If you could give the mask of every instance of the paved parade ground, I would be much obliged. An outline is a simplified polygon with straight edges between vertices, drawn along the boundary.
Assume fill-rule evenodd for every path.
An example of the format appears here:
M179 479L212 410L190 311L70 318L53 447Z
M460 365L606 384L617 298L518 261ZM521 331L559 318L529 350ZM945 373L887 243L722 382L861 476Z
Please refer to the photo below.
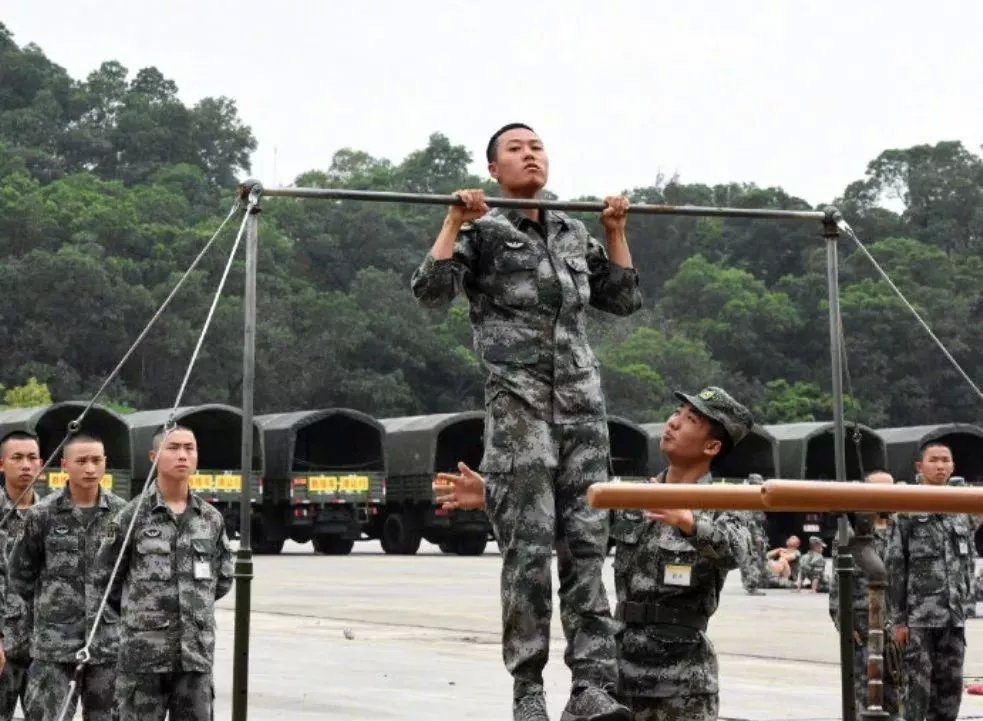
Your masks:
M493 543L482 557L447 556L425 542L416 556L387 556L373 543L364 542L348 557L315 556L310 545L287 544L282 556L258 556L253 591L249 703L249 718L258 721L419 721L443 718L473 721L505 721L511 718L511 681L502 664L499 643L498 574L500 559ZM827 612L828 595L769 589L766 596L750 597L743 592L737 570L729 576L720 608L708 630L721 658L721 719L818 721L840 719L838 640ZM231 719L231 703L234 591L219 604L216 669L217 719ZM563 646L554 591L553 646L547 676L550 716L558 720L568 689L569 675L562 661ZM983 677L983 620L972 620L967 631L967 677ZM965 695L960 718L983 718L983 697ZM609 594L614 595L610 556L604 571Z

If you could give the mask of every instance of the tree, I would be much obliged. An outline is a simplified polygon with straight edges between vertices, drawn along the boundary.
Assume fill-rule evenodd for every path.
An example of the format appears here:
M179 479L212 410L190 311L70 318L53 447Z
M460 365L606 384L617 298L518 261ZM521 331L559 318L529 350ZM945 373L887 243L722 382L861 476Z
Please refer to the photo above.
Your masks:
M31 377L24 384L6 389L0 384L0 390L3 390L3 408L23 408L52 405L52 399L47 384L41 383L35 378Z

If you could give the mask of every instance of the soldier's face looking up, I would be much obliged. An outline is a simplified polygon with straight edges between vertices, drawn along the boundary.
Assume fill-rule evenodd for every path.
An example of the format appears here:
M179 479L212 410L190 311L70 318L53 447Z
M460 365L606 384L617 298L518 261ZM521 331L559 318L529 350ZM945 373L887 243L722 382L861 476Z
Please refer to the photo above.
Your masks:
M548 178L549 161L542 142L536 133L524 128L515 128L504 133L497 139L495 159L489 165L489 174L506 190L514 194L531 197L545 186Z
M93 490L97 488L105 472L106 466L106 458L103 444L99 442L80 442L69 445L65 450L61 464L68 476L69 483L74 487L81 490Z
M184 480L194 473L197 467L198 457L196 440L194 435L189 431L182 429L176 429L164 438L156 454L158 458L157 472L159 477L171 480ZM155 452L151 450L150 459L154 460Z
M666 422L660 442L660 450L673 462L693 462L701 460L711 460L721 449L721 442L711 436L711 427L708 419L686 404L681 404Z
M954 463L950 449L943 445L933 445L923 449L921 460L917 461L915 465L917 472L921 473L926 483L933 485L942 485L946 483L954 471Z
M42 463L39 446L36 441L29 439L9 439L3 444L2 453L0 457L0 469L3 473L9 490L8 495L14 497L24 490L30 483L40 470Z

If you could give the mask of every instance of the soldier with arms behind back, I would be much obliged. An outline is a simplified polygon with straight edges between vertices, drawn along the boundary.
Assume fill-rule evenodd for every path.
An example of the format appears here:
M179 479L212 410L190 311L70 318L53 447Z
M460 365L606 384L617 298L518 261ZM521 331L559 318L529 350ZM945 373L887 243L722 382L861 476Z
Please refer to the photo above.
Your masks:
M966 514L898 514L886 554L889 573L889 611L896 641L903 646L907 681L904 714L907 721L955 721L961 705L967 610L973 602L968 565L972 563L973 527ZM916 468L927 485L945 485L953 473L954 465L951 450L943 444L930 443L921 449Z
M133 499L108 526L100 552L101 565L107 578L119 553L123 556L109 599L122 618L117 687L119 721L163 721L166 713L175 721L210 721L213 713L214 692L212 676L215 640L215 601L228 593L233 583L233 562L222 516L216 509L190 491L189 479L197 467L197 443L192 430L179 426L155 436L151 459L157 456L157 479L144 498ZM129 545L122 545L134 513L137 518Z
M106 526L127 502L99 486L107 467L104 446L98 438L81 434L70 439L63 449L62 467L69 477L63 490L51 493L26 513L23 533L13 545L9 559L10 588L34 611L34 632L31 650L33 661L29 672L27 721L56 721L78 663L76 654L85 644L105 591L103 574L96 572L95 559ZM68 712L70 718L80 697L85 721L109 721L114 718L114 696L119 627L117 614L107 608L89 650L90 658L79 679Z

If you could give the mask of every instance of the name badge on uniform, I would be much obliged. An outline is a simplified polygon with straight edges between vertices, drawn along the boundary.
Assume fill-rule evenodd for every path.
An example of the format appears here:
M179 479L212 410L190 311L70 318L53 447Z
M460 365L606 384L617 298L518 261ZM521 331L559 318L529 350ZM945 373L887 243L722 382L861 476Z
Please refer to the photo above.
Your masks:
M968 543L964 540L959 542L958 546L959 554L962 555L968 555Z
M664 577L664 585L683 586L687 587L691 585L691 578L692 566L679 564L667 564L665 568Z
M195 580L206 580L211 579L211 566L210 561L204 560L196 560L193 564L193 574Z

